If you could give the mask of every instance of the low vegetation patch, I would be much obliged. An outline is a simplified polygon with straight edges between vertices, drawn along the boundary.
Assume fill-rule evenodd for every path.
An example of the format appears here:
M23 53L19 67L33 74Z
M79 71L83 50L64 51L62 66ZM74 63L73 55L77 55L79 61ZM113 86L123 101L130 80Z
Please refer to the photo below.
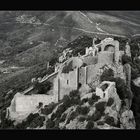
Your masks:
M96 106L96 110L102 113L103 113L105 109L106 103L105 101L101 101L103 102L96 103L95 108Z
M37 113L33 114L31 113L27 118L26 120L21 123L17 124L15 127L15 129L26 129L27 127L31 128L42 127L44 123L45 119L45 117L43 116L41 116Z
M92 105L100 99L100 97L94 94L92 96L88 101L89 104Z
M106 116L105 119L105 123L109 124L111 126L116 126L115 121L114 123L114 118L109 116Z
M50 103L50 104L45 106L45 107L41 109L41 113L45 115L50 115L48 114L52 113L53 109L57 106L56 105L55 103Z
M50 119L49 118L46 122L46 129L53 129L55 125L55 122Z
M84 107L80 106L79 105L76 109L76 111L80 114L85 115L90 111L89 107L85 106Z
M87 126L86 124L86 129L93 129L94 127L94 122L92 121L88 121Z
M70 123L70 121L74 120L78 114L76 111L73 111L70 115L68 119L67 120L66 124Z
M82 116L80 116L78 120L81 122L84 122L86 119L86 117Z
M93 121L93 122L101 119L101 118L103 114L100 113L102 112L96 111L95 112L92 116L88 116L87 120L89 121Z
M114 102L114 99L110 97L108 100L107 105L107 106L111 106Z

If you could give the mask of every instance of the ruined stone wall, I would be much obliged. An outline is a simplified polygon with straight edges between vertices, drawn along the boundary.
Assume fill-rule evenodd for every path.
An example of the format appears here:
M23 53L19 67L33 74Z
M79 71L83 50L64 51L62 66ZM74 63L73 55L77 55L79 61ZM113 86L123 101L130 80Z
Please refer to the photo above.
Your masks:
M102 42L101 49L102 52L105 51L105 47L108 45L110 45L114 46L115 51L115 55L114 58L116 63L120 62L119 61L119 41L115 40L106 40L108 41L105 40Z
M72 61L71 59L72 67L72 68L76 68L81 66L83 63L83 61L78 57L73 57ZM70 62L69 61L69 63L70 63Z
M87 66L87 82L88 84L96 80L98 78L96 77L100 77L97 75L100 75L100 68L103 66L100 64L94 64L96 65L91 65Z
M87 83L87 67L88 66L79 68L79 83L81 83L83 85Z
M84 57L83 62L84 63L86 63L88 65L93 65L97 63L98 61L98 57L96 56L89 56L91 55Z
M96 88L96 95L100 96L100 97L105 99L107 102L110 97L114 98L115 88L115 83L114 82L104 81L100 84L100 86ZM105 90L104 92L101 87L105 85L106 83L108 86Z
M119 111L121 107L121 101L116 91L116 86L114 82L112 82L108 90L108 100L110 97L113 98L116 106L116 110Z
M26 95L20 96L16 98L15 99L15 111L19 113L26 113L34 111L41 101L43 104L43 105L47 105L51 103L52 102L54 102L54 96L52 95L43 95L40 94L36 95Z
M98 55L98 63L107 64L109 64L113 63L114 59L114 53L112 52L105 51L103 52L99 52Z
M59 82L58 84L59 80L58 75L53 81L53 92L55 97L54 97L57 102L59 98L59 94L58 96L60 90L59 86Z
M107 101L108 101L109 98L113 98L115 103L114 105L115 105L117 111L119 111L121 106L121 101L116 91L116 87L115 82L103 81L105 82L102 82L100 86L96 88L96 95L100 96L101 98ZM103 84L108 84L108 87L104 90L106 91L102 91L101 86L105 85Z

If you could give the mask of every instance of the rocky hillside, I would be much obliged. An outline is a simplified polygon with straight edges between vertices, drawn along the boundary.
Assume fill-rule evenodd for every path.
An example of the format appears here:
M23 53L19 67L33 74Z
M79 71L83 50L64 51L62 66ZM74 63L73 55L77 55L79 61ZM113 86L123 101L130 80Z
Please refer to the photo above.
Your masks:
M43 77L44 75L53 71L47 69L47 62L54 58L53 61L54 63L58 53L59 54L65 47L69 47L73 49L75 53L83 50L83 48L91 46L93 36L104 37L115 35L117 37L119 36L123 38L118 38L121 43L122 50L126 42L127 41L122 39L125 37L131 37L134 35L138 36L140 31L139 20L139 12L137 11L132 12L126 11L127 12L103 11L1 11L0 14L0 61L3 61L5 63L0 64L0 68L8 68L13 66L23 67L16 71L8 73L0 73L0 109L2 110L9 106L11 100L17 91L22 91L28 87L31 83L31 79L34 77ZM60 116L50 115L48 121L51 126L45 126L49 123L45 123L47 117L39 114L31 114L28 119L17 127L20 128L25 128L30 127L29 122L31 122L31 127L36 128L39 126L33 126L35 125L34 121L41 122L41 128L42 124L46 128L54 128L55 125L58 128L70 128L68 124L71 122L76 121L74 126L78 128L77 123L82 123L79 120L82 116L85 123L83 129L88 124L90 116L88 113L92 110L96 111L96 102L102 102L100 99L91 105L88 105L90 99L89 99L83 103L82 99L79 99L79 103L68 105L64 110L60 108L61 116L66 110L66 114L68 115L67 110L72 108L77 111L78 106L82 107L86 106L88 116L81 113L78 113L82 115L75 115L74 119L68 123L64 122L70 117L64 115L62 123L58 122L60 123L54 125L52 120L58 120L62 117ZM131 41L131 46L132 60L126 58L125 62L129 62L132 67L132 79L134 79L140 75L140 70L139 66L140 62L136 59L140 54L139 50L138 45L139 40L135 41ZM140 119L139 114L139 95L135 93L139 92L139 88L134 88L134 100L132 108L136 119L136 123L137 125ZM95 113L103 116L98 120L92 121L91 126L95 125L95 129L99 125L95 122L101 121L102 126L107 125L104 112L107 107L107 103L102 103L105 108L103 112L99 113ZM117 123L121 120L120 116L115 123L115 125L109 124L109 127L121 128L119 125L123 123ZM3 128L11 127L11 122L7 119L4 125L3 123ZM49 109L51 115L53 106L61 106L59 105L51 105L45 109L44 107L44 112ZM131 114L131 111L127 111L126 114L129 113ZM10 92L12 93L10 95L6 94ZM83 38L77 36L84 36ZM71 98L70 96L65 98ZM65 106L65 100L64 103Z
M92 91L85 95L81 97L80 98L80 93L77 91L73 91L68 95L64 96L64 97L61 102L57 103L58 104L52 103L44 107L40 104L38 112L31 114L21 123L16 124L10 120L6 120L1 123L1 128L20 129L135 129L136 126L135 121L132 110L127 110L124 105L122 105L118 97L118 100L114 100L114 98L110 98L106 101L98 96L97 95L96 96L94 91Z

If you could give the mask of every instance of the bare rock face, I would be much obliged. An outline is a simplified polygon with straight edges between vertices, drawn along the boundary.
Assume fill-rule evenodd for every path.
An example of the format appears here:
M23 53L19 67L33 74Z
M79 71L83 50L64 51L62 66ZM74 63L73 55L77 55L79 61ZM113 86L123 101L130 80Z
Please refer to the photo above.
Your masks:
M131 110L127 110L123 112L120 117L121 127L121 128L126 129L135 129L136 127L134 116L132 111Z

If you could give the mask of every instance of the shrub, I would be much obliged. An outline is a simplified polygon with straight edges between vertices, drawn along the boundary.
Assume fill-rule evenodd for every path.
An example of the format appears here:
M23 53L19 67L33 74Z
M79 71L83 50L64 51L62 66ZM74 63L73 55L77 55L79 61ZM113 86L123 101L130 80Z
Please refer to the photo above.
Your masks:
M45 117L44 116L41 116L34 118L32 122L30 123L29 127L31 128L35 128L39 126L40 127L42 127L44 123L45 119Z
M74 90L72 91L71 91L69 95L65 95L62 100L63 104L66 108L70 107L71 105L80 104L81 103L79 91L75 90Z
M114 120L114 118L109 116L106 116L105 119L105 123L106 123L112 126L116 126Z
M3 129L13 129L14 128L14 124L13 123L15 122L8 119L4 118L6 119L3 119L0 125L0 128Z
M82 116L80 118L79 116L79 121L82 122L86 120L86 118Z
M73 71L72 66L72 62L69 63L69 64L63 67L62 73L70 73L68 72Z
M127 63L131 63L132 62L131 57L124 54L123 56L122 54L122 63L123 65Z
M56 114L57 118L60 118L62 114L66 109L67 108L63 105L59 106L56 112L57 116Z
M94 94L92 96L92 101L93 99L96 103L100 98L100 97Z
M93 105L95 102L91 97L88 101L89 105Z
M55 114L54 112L51 116L51 120L53 121L57 116L56 112Z
M70 97L68 95L64 95L63 100L62 98L62 102L69 102L70 101Z
M71 105L80 105L81 103L81 101L79 97L74 97L76 98L72 98L71 101Z
M58 62L58 58L57 57L53 57L50 61L51 62L49 62L51 66L53 66Z
M39 108L43 107L43 103L41 102L39 102L38 108Z
M100 119L101 119L102 115L101 112L97 111L95 111L95 112L92 116L88 118L89 120L96 121Z
M46 72L46 74L50 75L51 74L54 72L54 68L53 67L49 67Z
M127 85L126 85L124 80L119 77L116 78L115 77L113 81L116 83L116 90L118 95L121 100L122 100L129 96L129 92L127 90Z
M76 110L79 114L86 115L89 111L90 109L86 106L84 107L78 106Z
M70 121L75 119L77 115L78 115L76 111L72 112L67 120L66 124L67 122L67 124L71 122Z
M26 129L26 124L27 123L23 122L18 124L13 128L18 129Z
M73 90L69 93L69 97L72 98L77 97L79 95L79 91L77 90Z
M57 118L55 121L54 129L59 129L59 126L60 118Z
M73 51L73 55L75 56L79 53L84 55L85 53L85 48L88 47L92 46L92 40L94 40L90 37L85 35L84 34L81 38L79 37L74 40L75 41L70 42L67 46L67 48L71 48Z
M92 94L92 96L88 101L89 104L92 105L100 99L100 97L94 94Z
M102 114L104 112L106 103L107 102L103 101L98 103L95 105L97 111L100 111Z
M114 99L113 98L109 98L107 104L107 106L111 106L114 102Z
M67 114L65 113L61 116L60 121L60 122L64 122L67 116Z
M82 98L81 104L88 102L89 99L88 98L84 98L83 100Z
M41 109L41 113L47 115L51 113L52 113L53 109L57 106L56 105L55 103L50 103L50 104Z
M27 118L26 120L21 123L17 124L15 127L15 129L26 129L28 127L35 128L39 126L39 127L43 126L43 122L45 121L45 117L43 116L39 116L39 114L37 113L33 114L31 113Z
M81 104L80 95L78 90L74 90L70 92L69 96L71 101L70 100L71 104L71 105L80 104Z
M34 87L38 92L38 94L45 94L51 89L52 85L52 83L48 81L49 82L43 83L35 82Z
M81 106L79 104L76 109L76 112L80 114Z
M87 126L86 124L86 129L93 129L94 125L95 124L91 121L88 121Z
M110 81L110 78L111 80L114 76L114 73L112 69L108 68L110 69L105 69L100 77L101 82L104 81Z
M29 124L35 117L38 117L40 115L37 113L33 114L32 112L27 118L26 120Z
M64 106L67 107L71 106L71 100L69 96L67 95L65 95L62 100Z
M55 122L50 119L49 118L46 122L46 129L49 129L54 128L55 124Z
M63 112L69 107L64 104L62 104L57 108L56 112L52 114L51 118L53 121L56 117L57 119L60 118L63 113Z

